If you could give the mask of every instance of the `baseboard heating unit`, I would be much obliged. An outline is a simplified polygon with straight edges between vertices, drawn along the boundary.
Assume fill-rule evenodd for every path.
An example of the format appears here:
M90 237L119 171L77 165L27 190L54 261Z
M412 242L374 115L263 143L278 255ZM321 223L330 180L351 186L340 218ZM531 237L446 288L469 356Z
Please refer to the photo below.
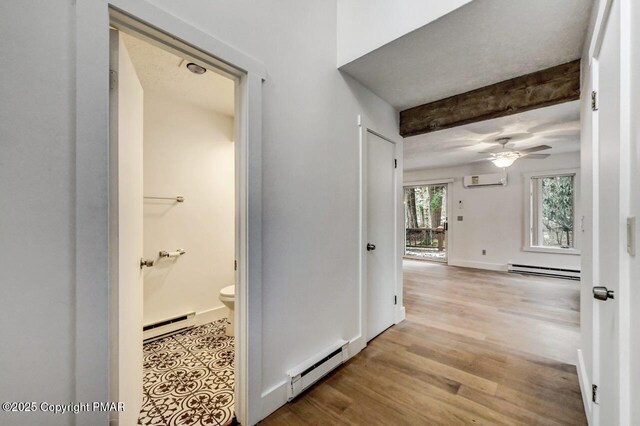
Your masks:
M508 272L529 275L547 276L550 277L574 280L580 280L580 270L546 267L529 265L515 264L508 264Z
M287 392L288 402L295 398L311 385L330 372L347 360L348 354L348 343L345 341L339 341L325 351L306 361L288 372Z
M194 326L195 324L195 312L190 312L174 317L148 324L143 326L143 338L145 342L168 336L169 335L178 333Z

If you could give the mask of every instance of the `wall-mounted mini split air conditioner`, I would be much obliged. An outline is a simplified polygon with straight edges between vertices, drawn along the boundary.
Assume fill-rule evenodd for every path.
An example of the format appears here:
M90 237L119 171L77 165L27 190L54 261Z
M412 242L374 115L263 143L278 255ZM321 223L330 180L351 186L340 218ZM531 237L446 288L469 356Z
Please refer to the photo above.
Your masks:
M503 173L498 173L477 175L465 176L463 178L463 186L466 188L482 187L493 186L507 186L507 176L506 172Z

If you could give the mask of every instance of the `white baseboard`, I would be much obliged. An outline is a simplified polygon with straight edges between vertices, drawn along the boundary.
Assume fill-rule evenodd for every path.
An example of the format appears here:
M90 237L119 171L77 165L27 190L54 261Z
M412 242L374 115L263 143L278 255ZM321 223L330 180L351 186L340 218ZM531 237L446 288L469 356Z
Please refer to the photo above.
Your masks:
M458 259L451 259L448 261L448 265L455 266L471 268L488 270L499 271L508 271L508 264L498 264L494 263L482 262L469 261Z
M260 420L262 420L287 403L288 396L287 391L287 383L286 381L274 386L261 394L261 401L262 415ZM349 342L347 350L348 357L347 360L354 356L366 347L366 342L363 336L359 336Z
M349 342L348 351L348 358L350 358L354 356L361 351L366 347L366 338L362 335L360 335L353 339Z
M287 401L287 394L286 381L281 383L262 393L261 397L262 407L262 414L260 420L264 419L286 403Z
M170 324L149 330L143 332L143 339L148 339L163 335L164 334L173 332L183 327L197 326L209 323L227 317L229 311L225 306L221 306L206 311L198 312L184 322Z
M583 355L581 349L577 349L577 371L585 412L586 417L589 424L591 424L591 409L592 405L591 396L591 389L589 377L586 368L584 361Z
M196 313L195 320L195 325L201 325L216 321L223 318L227 317L229 313L228 309L224 306L217 307L209 310Z

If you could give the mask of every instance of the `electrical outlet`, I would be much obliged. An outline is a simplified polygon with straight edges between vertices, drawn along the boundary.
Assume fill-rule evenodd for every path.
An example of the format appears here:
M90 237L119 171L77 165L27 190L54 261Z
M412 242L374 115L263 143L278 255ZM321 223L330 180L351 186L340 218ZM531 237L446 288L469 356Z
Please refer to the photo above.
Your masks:
M482 255L486 255L486 249L482 249Z

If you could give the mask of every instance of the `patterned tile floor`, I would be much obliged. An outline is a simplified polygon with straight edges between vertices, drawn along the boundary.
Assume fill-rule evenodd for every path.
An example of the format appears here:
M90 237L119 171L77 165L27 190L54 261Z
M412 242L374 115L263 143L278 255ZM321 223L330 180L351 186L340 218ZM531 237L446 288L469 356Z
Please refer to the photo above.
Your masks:
M218 321L193 328L184 332L145 344L144 355L143 404L138 422L142 425L199 425L224 426L230 424L234 416L234 338L225 336L226 318Z

